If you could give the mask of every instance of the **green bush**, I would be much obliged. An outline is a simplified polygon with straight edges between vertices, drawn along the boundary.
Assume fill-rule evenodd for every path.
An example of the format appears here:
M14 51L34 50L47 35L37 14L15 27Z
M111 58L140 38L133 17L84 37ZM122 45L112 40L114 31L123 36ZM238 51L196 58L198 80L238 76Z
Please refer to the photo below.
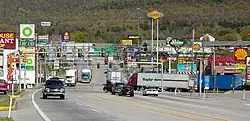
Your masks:
M14 121L12 118L2 117L0 117L0 121Z

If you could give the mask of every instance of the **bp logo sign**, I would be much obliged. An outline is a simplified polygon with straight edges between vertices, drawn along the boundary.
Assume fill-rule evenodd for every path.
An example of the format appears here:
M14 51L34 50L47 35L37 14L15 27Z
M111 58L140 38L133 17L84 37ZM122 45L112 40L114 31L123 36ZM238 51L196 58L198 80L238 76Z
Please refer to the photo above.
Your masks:
M35 25L33 24L20 24L20 38L31 39L35 39Z
M169 45L177 49L178 49L182 47L186 44L186 41L183 39L172 39L169 41Z

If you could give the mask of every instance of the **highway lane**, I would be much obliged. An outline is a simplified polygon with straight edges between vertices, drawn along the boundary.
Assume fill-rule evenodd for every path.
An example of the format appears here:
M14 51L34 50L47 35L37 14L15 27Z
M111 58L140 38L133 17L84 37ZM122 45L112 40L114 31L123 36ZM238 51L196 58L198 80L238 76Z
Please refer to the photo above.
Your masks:
M219 121L232 120L243 121L250 120L247 115L249 111L249 106L239 103L232 107L240 107L238 108L230 108L234 103L230 101L216 101L206 100L184 99L174 98L164 94L160 94L159 97L142 96L141 92L136 92L135 97L124 97L111 95L110 93L104 93L102 90L102 86L101 84L105 83L105 76L103 73L104 69L109 67L107 66L102 66L99 70L93 65L93 81L89 84L78 84L77 87L67 89L67 95L65 100L61 100L49 99L48 100L40 99L41 94L37 93L35 96L35 100L48 117L53 121L64 121L68 120L77 121L87 120L102 121L108 121L112 120L117 121L136 121L134 120L143 121L171 121L187 120L198 121L196 120L205 121L215 120ZM216 103L216 106L211 104ZM100 59L96 60L104 61ZM226 107L224 106L230 104Z

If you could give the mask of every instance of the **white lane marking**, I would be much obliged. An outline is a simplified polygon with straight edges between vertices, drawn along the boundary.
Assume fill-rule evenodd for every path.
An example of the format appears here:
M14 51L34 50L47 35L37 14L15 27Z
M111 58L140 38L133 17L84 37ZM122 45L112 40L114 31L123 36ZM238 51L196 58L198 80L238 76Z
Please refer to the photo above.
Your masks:
M84 104L78 103L75 104L79 105L83 105Z
M32 97L31 101L32 99L32 103L35 108L43 119L45 121L51 121L46 115L39 107L37 103L35 101L34 96L37 92L41 90L42 89L40 89L36 90L34 93L33 91Z
M100 113L102 112L95 109L91 109L91 110L96 112Z

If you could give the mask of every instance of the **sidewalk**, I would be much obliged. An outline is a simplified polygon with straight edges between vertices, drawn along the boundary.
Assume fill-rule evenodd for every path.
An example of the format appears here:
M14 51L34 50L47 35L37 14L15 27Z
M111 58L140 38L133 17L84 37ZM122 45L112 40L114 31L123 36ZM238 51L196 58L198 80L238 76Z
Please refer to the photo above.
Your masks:
M33 106L31 98L32 94L34 90L35 89L29 89L25 90L27 91L25 95L22 98L18 99L17 100L17 110L12 111L11 117L15 120L13 121L32 121L34 120L39 121L43 121L43 120L36 110ZM0 111L0 116L3 117L7 117L8 115L8 111Z

